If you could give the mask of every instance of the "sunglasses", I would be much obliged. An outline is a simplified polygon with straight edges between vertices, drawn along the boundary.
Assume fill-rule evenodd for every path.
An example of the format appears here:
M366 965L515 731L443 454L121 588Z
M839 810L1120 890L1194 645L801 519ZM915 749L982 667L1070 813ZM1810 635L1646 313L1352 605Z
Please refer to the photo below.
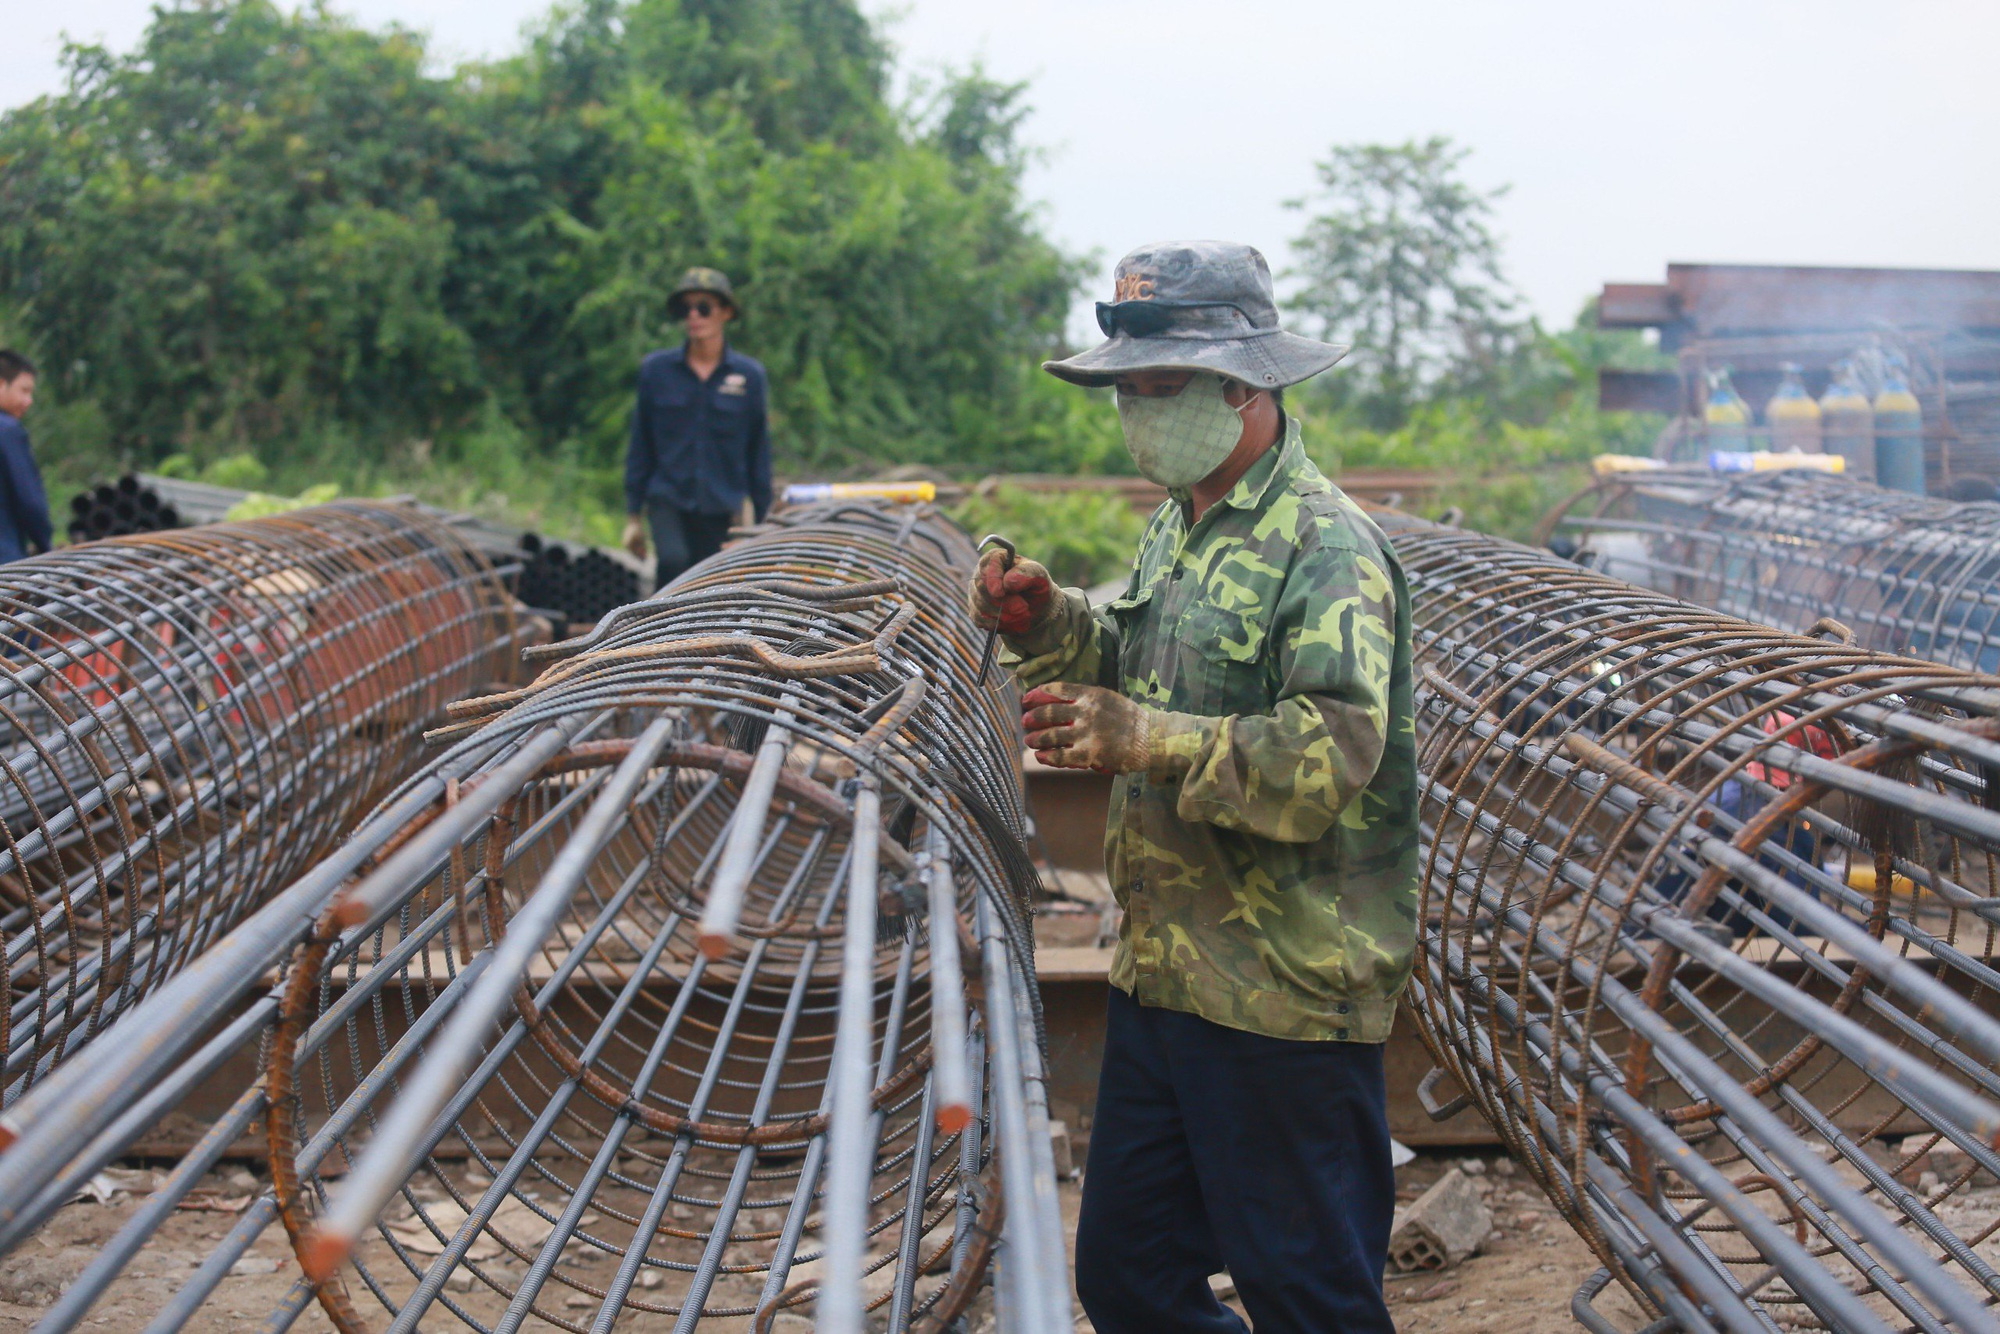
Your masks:
M699 298L684 304L682 318L692 315L706 318L716 313L720 307L706 298Z
M1249 323L1251 317L1238 303L1223 301L1187 301L1130 300L1117 302L1097 302L1095 308L1098 327L1108 337L1122 333L1132 337L1146 337L1158 335L1173 324L1176 313L1183 310L1224 308L1236 310Z

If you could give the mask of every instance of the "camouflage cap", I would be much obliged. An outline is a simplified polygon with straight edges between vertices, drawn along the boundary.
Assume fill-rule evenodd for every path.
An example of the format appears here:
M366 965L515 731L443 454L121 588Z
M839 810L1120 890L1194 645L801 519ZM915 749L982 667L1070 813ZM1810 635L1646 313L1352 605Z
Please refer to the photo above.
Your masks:
M728 277L718 269L696 265L685 271L669 295L668 310L670 317L677 320L685 316L686 298L697 293L706 293L721 297L733 309L740 313L741 309Z
M1258 250L1242 243L1200 240L1152 243L1131 251L1116 266L1114 301L1098 303L1098 319L1108 338L1096 347L1067 359L1043 362L1043 369L1073 384L1106 386L1119 374L1154 369L1213 371L1261 389L1281 389L1329 369L1349 349L1281 331L1268 263Z

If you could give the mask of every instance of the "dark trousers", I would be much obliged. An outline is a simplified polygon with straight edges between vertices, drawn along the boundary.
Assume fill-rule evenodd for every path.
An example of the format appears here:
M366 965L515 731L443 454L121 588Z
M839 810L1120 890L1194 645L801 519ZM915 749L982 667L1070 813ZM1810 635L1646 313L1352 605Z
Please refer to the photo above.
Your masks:
M692 565L718 552L734 520L731 514L713 514L683 509L660 500L648 500L647 511L656 559L656 589L665 585Z
M1282 1040L1230 1029L1185 1013L1140 1005L1118 988L1111 988L1098 1104L1090 1138L1076 1246L1077 1292L1098 1334L1241 1333L1244 1322L1214 1298L1206 1279L1227 1268L1258 1334L1367 1334L1394 1330L1381 1291L1395 1198L1380 1045Z

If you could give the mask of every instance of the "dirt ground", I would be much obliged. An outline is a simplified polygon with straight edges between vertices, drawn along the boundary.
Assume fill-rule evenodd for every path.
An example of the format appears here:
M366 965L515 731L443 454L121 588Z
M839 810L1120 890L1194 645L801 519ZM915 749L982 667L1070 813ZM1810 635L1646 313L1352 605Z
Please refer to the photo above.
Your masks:
M1480 1253L1447 1273L1391 1277L1387 1289L1397 1325L1406 1334L1547 1334L1576 1329L1568 1310L1571 1293L1596 1266L1594 1258L1510 1163L1483 1156L1474 1180L1495 1215L1496 1230ZM180 1210L85 1320L84 1329L139 1331L238 1220L238 1211L265 1182L242 1167L230 1166L214 1176L196 1198L208 1208ZM0 1262L0 1331L27 1330L54 1296L69 1284L138 1205L137 1197L123 1193L107 1203L81 1202L64 1208L47 1228ZM254 1326L291 1290L296 1273L280 1226L269 1227L188 1328L196 1334L224 1334ZM1461 1158L1422 1155L1398 1171L1398 1199L1413 1199ZM447 1294L488 1323L505 1303L483 1284ZM1627 1329L1644 1323L1630 1300L1614 1288L1599 1299L1599 1309ZM638 1331L669 1329L671 1318L633 1313L618 1327ZM580 1281L603 1283L612 1266L600 1259L570 1267ZM1073 1229L1081 1190L1075 1181L1062 1186L1066 1224ZM293 1327L304 1332L331 1329L316 1304ZM983 1298L970 1325L975 1334L992 1329ZM378 1328L382 1309L362 1291L357 1302ZM785 1316L776 1327L791 1334L811 1328L801 1317ZM578 1295L567 1298L586 1319L597 1303ZM717 1295L754 1296L755 1284L745 1279L741 1295L722 1288ZM455 1322L440 1312L426 1325L455 1328ZM371 1243L393 1267L384 1242ZM1079 1311L1077 1330L1092 1328Z

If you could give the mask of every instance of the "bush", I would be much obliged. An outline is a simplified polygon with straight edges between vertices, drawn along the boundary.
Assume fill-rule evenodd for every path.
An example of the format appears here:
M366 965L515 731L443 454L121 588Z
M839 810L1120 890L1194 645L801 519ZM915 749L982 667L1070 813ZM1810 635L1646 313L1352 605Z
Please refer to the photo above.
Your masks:
M1042 562L1061 585L1087 587L1121 578L1129 572L1148 518L1138 513L1120 496L1089 491L1037 492L1003 484L985 495L976 493L952 511L952 517L977 538L994 531L1014 542L1021 556Z

